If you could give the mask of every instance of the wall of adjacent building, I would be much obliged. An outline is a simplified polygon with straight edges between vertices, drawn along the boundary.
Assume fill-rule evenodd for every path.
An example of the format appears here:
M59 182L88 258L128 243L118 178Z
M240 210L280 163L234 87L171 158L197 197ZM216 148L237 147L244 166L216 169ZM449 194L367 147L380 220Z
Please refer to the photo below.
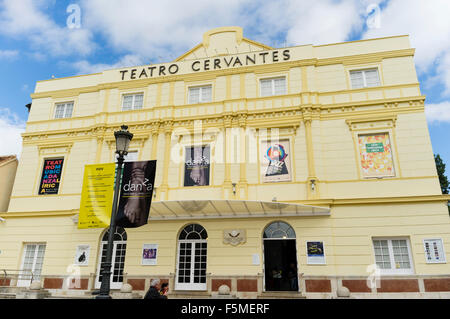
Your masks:
M15 178L18 162L17 158L15 156L9 159L6 159L0 163L0 179L1 183L0 188L0 212L6 212L10 201L10 197L12 190Z

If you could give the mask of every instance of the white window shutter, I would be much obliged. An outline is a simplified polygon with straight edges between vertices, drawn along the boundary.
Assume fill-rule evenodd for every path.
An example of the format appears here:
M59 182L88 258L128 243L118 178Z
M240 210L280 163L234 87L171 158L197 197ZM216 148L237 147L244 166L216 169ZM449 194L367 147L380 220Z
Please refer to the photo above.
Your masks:
M133 95L124 95L123 98L123 102L122 109L125 111L130 110L132 109L133 101Z
M67 118L68 118L72 117L73 107L73 103L67 103L65 109L65 113L64 117Z
M202 87L202 91L201 100L202 103L209 102L211 102L212 98L212 88L211 86Z
M366 86L369 87L379 86L380 85L380 81L378 71L377 69L372 69L374 70L367 70L363 73L365 73L366 82Z
M189 102L190 104L194 104L199 103L200 95L200 88L196 87L198 88L189 88Z
M262 80L260 81L261 91L261 96L268 96L272 95L272 81L270 80Z
M142 109L143 105L143 94L138 94L136 95L135 96L134 105L134 109Z
M282 95L286 94L286 79L284 78L277 78L279 79L274 79L274 95Z
M364 87L363 71L351 71L350 74L351 80L351 84L353 89L362 88Z

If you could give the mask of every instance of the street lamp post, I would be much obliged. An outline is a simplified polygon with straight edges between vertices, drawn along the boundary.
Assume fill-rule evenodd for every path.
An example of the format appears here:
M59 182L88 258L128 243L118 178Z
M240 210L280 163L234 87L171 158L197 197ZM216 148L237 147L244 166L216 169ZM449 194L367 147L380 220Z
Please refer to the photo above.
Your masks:
M118 154L117 163L117 170L115 180L115 186L113 202L113 206L111 214L111 219L109 229L109 235L108 239L106 260L103 264L101 285L99 295L97 295L96 299L111 299L110 293L110 284L112 261L113 240L116 226L115 223L115 217L117 212L119 191L120 191L120 180L122 173L122 169L124 160L124 156L128 154L128 149L130 142L134 135L128 131L128 126L122 124L121 130L114 132L116 143L116 153Z

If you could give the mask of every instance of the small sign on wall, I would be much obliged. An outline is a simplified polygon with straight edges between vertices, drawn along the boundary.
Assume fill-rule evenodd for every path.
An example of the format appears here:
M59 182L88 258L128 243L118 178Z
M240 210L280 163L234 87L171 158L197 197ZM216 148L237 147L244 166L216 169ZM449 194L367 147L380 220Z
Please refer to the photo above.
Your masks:
M424 239L424 245L426 262L429 263L446 263L446 259L442 239Z
M80 266L87 266L89 262L90 246L91 245L78 245L77 247L74 264Z
M306 241L307 257L307 264L326 264L325 257L324 249L324 245L322 241L308 241L307 243Z
M158 244L144 244L142 254L142 265L156 265L157 263Z

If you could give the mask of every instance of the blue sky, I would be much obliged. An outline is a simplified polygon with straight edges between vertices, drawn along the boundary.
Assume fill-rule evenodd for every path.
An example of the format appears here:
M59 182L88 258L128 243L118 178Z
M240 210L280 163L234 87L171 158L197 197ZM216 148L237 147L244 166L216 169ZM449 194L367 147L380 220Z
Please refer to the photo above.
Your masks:
M226 1L192 0L151 1L147 0L0 0L0 133L3 137L0 141L0 155L20 153L20 134L24 129L27 116L25 105L31 101L30 95L34 90L36 81L101 71L110 68L171 61L200 42L205 31L219 26L236 25L243 27L245 37L276 47L310 44L322 44L403 34L410 34L412 47L416 48L415 62L422 92L426 97L426 112L434 153L439 153L447 165L447 175L450 175L450 21L450 0L342 0L286 0L270 1L230 0Z

